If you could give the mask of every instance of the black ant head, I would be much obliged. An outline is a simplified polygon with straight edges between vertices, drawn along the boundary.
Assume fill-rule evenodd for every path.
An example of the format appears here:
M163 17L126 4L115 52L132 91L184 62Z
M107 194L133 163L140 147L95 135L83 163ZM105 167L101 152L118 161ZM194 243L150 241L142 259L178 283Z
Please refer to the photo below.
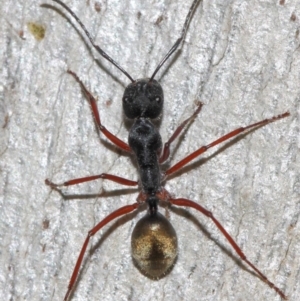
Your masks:
M196 7L200 1L194 0L186 18L181 35L165 56L163 58L156 68L150 79L142 79L134 80L125 70L94 42L89 32L81 21L71 9L60 0L52 0L61 6L67 11L69 12L79 25L92 45L99 54L111 63L123 73L132 83L126 87L123 98L123 108L126 116L131 119L141 117L153 119L157 118L162 113L163 103L163 92L161 86L154 78L159 70L180 45L185 36L189 24Z
M153 119L157 118L162 112L164 99L163 92L161 85L155 79L151 80L143 78L145 79L139 79L129 84L126 88L122 99L123 105L123 109L126 116L131 119L142 117Z

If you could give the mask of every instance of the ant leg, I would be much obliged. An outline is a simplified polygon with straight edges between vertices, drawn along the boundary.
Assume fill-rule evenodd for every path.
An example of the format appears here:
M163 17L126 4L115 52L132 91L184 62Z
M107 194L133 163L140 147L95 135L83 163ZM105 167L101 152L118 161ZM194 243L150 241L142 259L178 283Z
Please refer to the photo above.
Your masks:
M182 131L186 124L195 118L199 113L200 112L203 105L203 103L199 102L198 107L194 113L188 118L181 123L170 138L169 139L164 145L164 147L160 158L159 159L159 163L162 163L167 160L170 154L170 146L173 141L177 138Z
M165 172L165 176L167 176L177 171L181 168L200 155L205 152L210 148L219 144L220 143L225 141L243 132L252 128L259 127L278 120L289 116L290 115L289 111L274 117L267 119L263 120L259 122L243 127L238 128L207 145L201 147L197 150L186 157L170 168Z
M190 200L182 198L174 199L170 198L172 199L169 199L170 203L179 206L191 207L199 211L206 216L211 219L226 238L234 249L241 259L245 262L261 277L264 282L268 284L270 288L274 289L284 300L287 300L287 297L275 284L268 280L268 278L257 268L248 260L244 254L241 249L234 240L228 233L215 217L213 216L212 212L211 212L207 210L203 207L196 203Z
M76 73L68 69L67 73L71 74L80 85L84 93L88 100L91 107L93 116L97 127L110 141L123 150L127 152L131 152L131 149L128 144L121 140L117 137L114 135L103 126L100 119L100 115L97 107L96 100L93 96L87 89L79 78Z
M110 214L100 222L92 229L89 231L87 236L85 240L78 258L75 266L69 283L67 292L64 298L64 301L66 301L67 300L76 281L82 261L88 245L90 238L94 235L104 226L108 223L116 218L129 213L135 210L139 205L138 203L133 203L135 204L128 205L120 208Z
M130 180L110 174L102 173L103 174L91 176L73 179L59 184L56 184L47 179L45 180L45 184L53 188L56 188L62 186L68 186L95 180L98 179L103 179L112 181L123 185L130 186L135 186L139 184L137 183L139 182Z

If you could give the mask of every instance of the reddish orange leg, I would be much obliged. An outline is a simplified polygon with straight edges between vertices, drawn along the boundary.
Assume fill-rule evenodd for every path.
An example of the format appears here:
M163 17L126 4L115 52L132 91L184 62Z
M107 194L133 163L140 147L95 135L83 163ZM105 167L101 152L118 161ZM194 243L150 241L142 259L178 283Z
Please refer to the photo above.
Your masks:
M76 73L70 70L66 71L72 75L75 79L80 85L82 89L90 104L92 111L96 124L97 127L110 141L123 150L127 152L131 152L129 145L114 135L103 126L100 119L100 115L97 107L96 100L93 96L87 89L79 78Z
M53 188L56 188L60 186L68 186L95 180L98 179L103 179L112 181L123 185L130 186L135 186L139 184L137 183L139 182L130 180L110 174L102 173L103 174L74 179L58 184L53 183L49 180L47 179L45 180L45 184Z
M135 210L139 205L137 202L133 204L122 207L115 211L110 214L100 222L92 229L89 231L87 236L85 240L78 258L75 266L69 283L67 292L64 298L64 301L66 301L67 300L76 281L82 262L87 247L89 242L90 238L94 235L104 226L111 221L121 216L129 213Z
M203 105L204 104L200 102L197 109L196 110L192 115L181 123L170 138L164 145L164 147L160 158L159 159L159 163L162 163L167 160L170 154L170 146L173 141L177 138L182 131L186 124L196 117L199 113L200 112Z
M263 120L245 127L242 127L238 128L207 145L201 147L197 150L186 157L170 168L165 172L165 176L167 176L177 171L181 168L200 155L205 152L210 148L219 144L231 138L232 138L241 133L252 128L259 127L286 117L290 115L289 111L284 113L277 116L271 117L273 118Z
M275 284L268 280L268 278L257 268L248 260L244 254L241 249L234 240L228 233L215 217L213 216L212 212L211 212L207 210L203 207L196 203L190 200L182 198L176 199L171 199L173 198L169 199L170 203L179 206L191 207L199 211L211 219L226 238L235 250L239 257L251 267L261 278L264 282L268 284L270 288L274 289L283 299L287 300L287 297Z

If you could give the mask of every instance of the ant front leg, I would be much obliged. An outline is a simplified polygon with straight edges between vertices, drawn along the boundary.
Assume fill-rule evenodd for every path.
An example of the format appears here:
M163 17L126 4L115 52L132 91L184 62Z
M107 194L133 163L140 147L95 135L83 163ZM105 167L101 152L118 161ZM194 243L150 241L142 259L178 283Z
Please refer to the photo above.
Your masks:
M100 222L92 229L88 232L88 234L85 240L78 258L75 266L69 283L67 292L64 298L64 301L67 301L78 276L82 261L88 245L90 238L94 235L104 226L111 221L121 216L129 213L135 210L140 205L137 203L133 203L135 204L128 205L120 208L110 214Z
M247 130L260 127L286 117L290 116L290 112L285 112L285 113L278 115L268 119L265 119L256 123L243 127L238 128L207 145L201 147L197 150L186 157L170 168L165 172L165 176L167 176L177 171L194 159L205 152L210 148L215 146L221 143L242 133Z
M102 173L103 174L91 176L73 179L62 183L56 184L47 179L45 180L45 184L55 189L55 188L63 186L67 186L74 185L98 179L103 179L112 181L122 185L131 186L135 186L139 184L137 183L139 182L130 180L110 174Z
M159 159L159 163L161 163L165 162L168 158L170 154L170 146L173 141L179 136L186 124L192 120L198 115L202 108L203 104L202 102L199 102L198 107L194 113L188 118L181 123L170 138L169 139L164 145L164 147L160 158Z
M241 249L232 237L225 229L220 223L213 215L212 212L211 212L207 210L203 207L196 203L190 200L182 198L174 199L170 198L169 201L170 203L175 205L178 206L190 207L195 209L203 214L212 220L217 227L222 233L226 238L234 249L240 258L258 274L264 282L268 284L270 288L271 288L285 300L287 300L287 296L273 283L254 265L249 261Z
M93 96L84 85L75 72L68 70L67 72L72 75L75 79L80 85L84 93L88 100L91 107L93 116L97 127L110 141L123 150L127 152L131 152L131 149L128 144L121 140L117 137L114 135L103 126L100 119L100 115L97 107L96 100Z

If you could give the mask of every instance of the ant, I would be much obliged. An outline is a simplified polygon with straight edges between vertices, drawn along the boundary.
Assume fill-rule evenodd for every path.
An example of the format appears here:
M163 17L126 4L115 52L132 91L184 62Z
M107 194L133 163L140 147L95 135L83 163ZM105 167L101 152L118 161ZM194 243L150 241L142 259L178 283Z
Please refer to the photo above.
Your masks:
M241 249L232 237L219 222L212 213L197 203L185 198L174 198L162 185L168 176L176 172L209 149L246 131L257 128L291 115L289 112L242 127L236 129L209 144L202 146L162 173L159 166L168 159L170 154L170 145L180 134L187 124L191 122L200 112L203 105L201 101L192 115L181 123L167 142L163 146L160 134L152 122L161 116L164 102L163 89L155 78L158 71L176 50L184 39L191 19L200 0L194 0L187 14L180 36L158 65L150 78L144 78L135 80L117 63L95 43L87 29L71 9L59 0L53 0L67 11L77 22L86 35L92 45L98 52L102 56L110 62L124 74L131 82L125 89L122 101L124 113L127 118L134 120L129 132L128 144L114 135L102 124L97 106L96 100L84 85L75 72L69 70L67 71L78 83L89 102L94 120L97 128L109 140L120 149L134 155L137 162L139 174L139 181L134 181L114 175L104 173L70 180L57 185L46 178L45 183L57 191L62 186L68 186L98 179L102 179L112 181L122 185L131 186L139 186L141 190L135 203L121 207L107 216L89 231L84 242L72 274L64 300L68 299L77 279L80 269L90 238L96 234L99 230L114 219L134 211L145 203L148 207L147 214L136 224L132 234L131 246L132 250L132 256L138 268L150 278L158 279L164 276L172 267L177 257L177 238L175 230L167 218L158 212L158 204L163 201L170 205L190 207L195 209L211 219L216 226L222 233L245 264L252 268L265 283L284 299L287 299L286 295L273 283L253 264L248 260Z

